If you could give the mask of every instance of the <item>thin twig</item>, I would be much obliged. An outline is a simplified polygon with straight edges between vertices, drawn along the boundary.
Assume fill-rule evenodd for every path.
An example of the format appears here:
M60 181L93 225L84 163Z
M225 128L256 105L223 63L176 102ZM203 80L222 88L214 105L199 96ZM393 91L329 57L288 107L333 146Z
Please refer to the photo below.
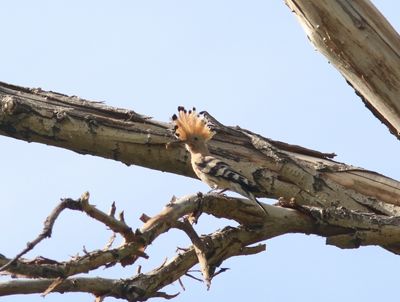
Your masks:
M175 225L179 229L184 231L192 241L199 263L204 280L208 289L210 288L211 282L211 271L210 266L207 259L207 246L205 245L197 234L192 226L186 218L181 222L177 221Z
M183 290L184 292L186 289L180 277L178 280L178 282Z
M219 272L214 273L213 278L220 274L225 272L231 269L229 268L221 268L217 271Z
M108 215L112 217L116 216L115 215L116 210L116 206L115 201L113 201L110 208L109 213Z
M91 217L103 223L107 226L113 231L120 234L124 237L127 242L131 242L135 240L136 236L130 227L126 224L124 220L120 218L119 220L114 218L113 215L106 214L105 212L99 210L94 206L89 204L89 192L85 192L80 199L81 204L81 208L80 210L84 212ZM113 214L113 210L111 208L111 214ZM122 216L123 218L123 213Z
M176 297L180 294L179 292L175 294L173 294L171 295L164 292L157 292L151 297L155 297L162 298L169 300L172 299Z
M117 233L113 232L109 240L106 245L103 249L104 250L109 250L112 246L116 238L116 234Z
M65 279L65 278L58 277L60 278L56 278L48 287L41 295L43 297L47 296L50 293L55 290L58 286L62 284Z
M185 276L189 277L197 281L202 282L203 282L203 280L194 276L193 275L189 273L185 273Z
M126 225L124 221L120 221L109 215L97 209L88 202L90 196L89 192L84 192L78 201L70 198L62 199L60 203L57 205L46 219L44 223L44 227L41 233L32 241L27 243L26 249L24 249L4 265L0 267L0 272L7 269L17 261L17 260L30 251L45 238L51 237L52 232L55 222L62 211L66 209L82 211L89 215L91 217L105 224L112 230L119 233L124 237L126 241L130 242L136 239L136 236L130 227Z
M357 218L365 218L361 221L355 221L354 224L365 229L370 223L370 229L378 228L385 234L395 234L399 221L394 218L390 221L378 216L368 216L339 209L335 212L321 212L314 208L306 215L290 209L268 206L269 215L267 223L255 229L247 226L229 227L200 238L187 220L180 221L197 207L198 197L193 195L178 199L172 204L168 204L160 214L150 219L137 234L139 240L108 251L95 251L67 262L50 264L30 264L20 261L11 269L13 273L28 271L26 268L36 269L35 273L25 274L29 277L42 277L39 282L24 284L41 284L41 292L45 291L54 281L53 276L65 278L80 273L90 271L103 265L121 262L124 257L128 257L144 255L145 247L150 244L161 234L173 228L179 227L185 231L193 242L193 246L186 249L165 263L146 274L140 274L129 279L121 280L104 280L100 278L94 278L81 284L80 278L68 278L51 290L55 292L80 290L96 294L105 293L105 295L134 301L144 300L156 296L168 297L173 296L158 292L165 286L185 275L197 279L189 274L189 270L200 261L198 250L204 254L204 265L212 264L213 268L208 268L209 274L213 277L227 270L223 269L212 275L211 273L214 268L230 257L241 255L250 255L265 250L265 245L249 246L257 242L283 234L292 232L311 233L321 235L326 237L335 235L346 234L351 230L351 221ZM233 218L243 222L248 226L254 217L244 210L248 207L247 201L240 199L220 199L206 195L202 200L202 211L218 217ZM10 295L10 291L15 290L14 283L0 283L0 295ZM329 220L339 225L346 225L346 227L333 227L328 224ZM71 200L72 204L78 206L77 210L83 211L80 207L81 202ZM100 290L98 282L104 282ZM25 290L19 282L19 290ZM5 259L0 257L0 263L4 263ZM121 288L125 296L121 296ZM204 271L202 266L202 272L204 277ZM322 216L319 220L315 218ZM71 280L78 283L74 284Z
M51 237L53 227L56 220L62 211L67 208L76 208L77 206L73 200L69 199L63 199L60 204L55 207L54 209L46 219L44 223L44 227L41 233L32 241L28 242L26 248L24 249L8 262L0 268L0 272L5 270L13 264L21 257L30 251L38 244L47 237Z

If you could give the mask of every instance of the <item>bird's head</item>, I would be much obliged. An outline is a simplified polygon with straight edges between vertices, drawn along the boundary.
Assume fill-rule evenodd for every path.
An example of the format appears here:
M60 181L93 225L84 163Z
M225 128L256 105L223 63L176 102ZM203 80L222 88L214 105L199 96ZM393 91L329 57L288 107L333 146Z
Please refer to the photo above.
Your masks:
M174 133L181 143L185 143L186 147L191 153L208 152L206 143L212 138L215 133L211 130L205 117L197 113L195 107L188 111L182 106L178 106L178 114L175 114L171 117L174 124Z

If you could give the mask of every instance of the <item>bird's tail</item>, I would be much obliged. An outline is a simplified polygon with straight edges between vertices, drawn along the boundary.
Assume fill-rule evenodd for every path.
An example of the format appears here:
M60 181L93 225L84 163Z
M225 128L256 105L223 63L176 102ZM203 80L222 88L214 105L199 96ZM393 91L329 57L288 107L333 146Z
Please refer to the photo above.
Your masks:
M269 215L267 210L264 207L261 202L260 203L257 199L252 193L248 192L247 191L248 195L247 193L249 199L257 203L257 204L262 210L266 215Z
M254 200L263 211L266 215L269 215L268 211L264 208L262 204L256 199Z

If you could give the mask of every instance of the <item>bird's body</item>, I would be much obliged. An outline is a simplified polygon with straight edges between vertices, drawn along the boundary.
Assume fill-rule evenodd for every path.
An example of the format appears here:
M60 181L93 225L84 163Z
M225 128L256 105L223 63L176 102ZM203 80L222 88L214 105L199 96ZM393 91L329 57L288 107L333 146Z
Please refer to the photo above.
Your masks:
M172 119L175 124L175 135L185 144L186 148L191 154L191 163L193 170L200 180L209 185L212 189L231 190L256 202L267 215L267 212L254 196L259 190L256 185L247 178L235 170L226 163L210 154L207 145L207 141L211 139L214 134L210 129L205 119L196 114L195 109L187 111L182 107L178 107L178 116L174 115Z
M258 192L258 189L254 185L250 183L248 179L232 169L228 164L210 155L204 157L200 157L193 156L191 160L192 167L196 175L213 189L230 190L240 194L252 200L256 200L252 192Z

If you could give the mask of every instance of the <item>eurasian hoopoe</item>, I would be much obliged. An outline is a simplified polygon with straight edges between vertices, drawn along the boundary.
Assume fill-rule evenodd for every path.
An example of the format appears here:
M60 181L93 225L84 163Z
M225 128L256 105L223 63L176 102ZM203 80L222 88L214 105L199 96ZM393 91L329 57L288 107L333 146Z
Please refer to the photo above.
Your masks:
M212 138L215 133L211 130L205 118L197 113L195 108L188 111L181 105L178 109L178 115L175 114L171 117L175 125L174 129L174 133L179 140L186 145L186 149L191 153L191 165L196 175L213 189L222 189L221 193L227 190L231 190L256 202L264 212L268 215L268 213L255 197L253 193L259 192L258 188L248 179L239 173L235 171L226 163L211 155L207 146L207 142Z

